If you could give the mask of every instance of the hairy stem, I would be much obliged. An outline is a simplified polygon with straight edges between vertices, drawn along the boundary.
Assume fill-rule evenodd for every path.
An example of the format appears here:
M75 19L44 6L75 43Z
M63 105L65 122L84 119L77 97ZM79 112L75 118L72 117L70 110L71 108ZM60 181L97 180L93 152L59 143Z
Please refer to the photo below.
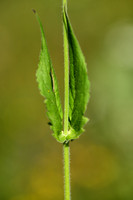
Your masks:
M65 28L65 27L63 24L64 41L64 86L65 90L64 97L64 133L67 137L68 133L68 123L69 105L69 63L68 46L67 34ZM63 144L64 160L64 196L65 200L69 200L71 199L70 194L70 150L69 143L65 143ZM63 12L64 10L64 6L67 10L67 0L63 0ZM63 13L64 15L64 12Z
M64 187L65 191L64 192L65 200L69 200L71 199L70 188L70 150L69 143L66 144L66 143L63 145L64 149L64 185L65 183Z

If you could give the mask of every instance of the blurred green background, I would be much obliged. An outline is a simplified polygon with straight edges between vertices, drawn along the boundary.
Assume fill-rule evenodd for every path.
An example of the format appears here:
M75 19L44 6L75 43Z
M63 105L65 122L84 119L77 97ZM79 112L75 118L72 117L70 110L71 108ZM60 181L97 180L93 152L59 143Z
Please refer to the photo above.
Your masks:
M68 12L74 29L83 51L88 65L88 73L91 84L91 97L86 114L90 118L90 122L86 126L86 131L78 140L71 143L71 168L72 200L133 200L133 0L69 0L68 5ZM63 168L62 145L55 141L47 124L48 121L43 100L39 93L36 81L35 74L39 58L40 47L41 45L39 27L35 18L32 12L32 8L37 10L43 23L49 49L57 76L59 81L61 97L63 103L63 59L62 18L61 14L62 8L62 1L54 0L22 0L0 0L0 200L63 200Z

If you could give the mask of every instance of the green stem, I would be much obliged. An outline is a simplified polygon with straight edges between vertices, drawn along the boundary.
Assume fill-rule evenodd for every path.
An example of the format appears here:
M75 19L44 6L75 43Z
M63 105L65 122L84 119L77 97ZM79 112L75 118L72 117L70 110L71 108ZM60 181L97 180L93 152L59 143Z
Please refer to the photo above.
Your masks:
M68 121L69 105L69 62L68 47L67 33L66 32L65 27L63 24L64 40L64 84L65 88L63 89L65 89L64 104L64 134L67 135L68 133ZM67 1L65 0L63 2L63 11L64 9L64 5L66 8L66 5Z
M64 187L65 191L64 192L65 200L69 200L71 199L70 186L70 150L69 143L66 144L66 143L63 145L64 149Z
M67 137L68 133L68 123L69 105L69 63L68 46L67 34L65 28L65 27L63 24L64 41L64 84L65 88L64 101L64 133ZM65 189L64 194L65 200L69 200L71 199L70 192L70 150L69 143L65 143L63 144L64 154L64 191ZM63 0L63 15L64 13L64 6L67 10L67 0Z

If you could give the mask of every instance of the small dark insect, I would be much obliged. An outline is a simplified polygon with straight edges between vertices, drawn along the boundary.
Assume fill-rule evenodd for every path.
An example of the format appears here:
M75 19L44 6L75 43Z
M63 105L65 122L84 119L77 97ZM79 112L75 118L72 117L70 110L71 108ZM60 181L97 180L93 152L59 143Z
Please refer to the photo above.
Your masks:
M35 13L36 13L36 10L34 9L31 10Z
M52 123L50 122L48 122L48 125L52 126Z

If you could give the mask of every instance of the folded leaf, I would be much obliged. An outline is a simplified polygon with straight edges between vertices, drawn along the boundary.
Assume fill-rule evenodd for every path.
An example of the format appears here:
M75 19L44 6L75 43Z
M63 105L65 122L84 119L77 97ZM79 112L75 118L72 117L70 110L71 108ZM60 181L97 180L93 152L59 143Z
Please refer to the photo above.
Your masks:
M73 31L68 17L64 7L64 23L66 30L68 39L69 47L69 61L70 65L69 74L69 130L69 134L67 138L69 140L78 138L81 133L83 132L83 128L84 124L89 120L83 116L85 112L86 108L90 95L89 91L90 87L90 83L88 79L87 72L86 62L77 39L76 38Z
M35 11L37 19L39 23L41 32L42 44L40 55L40 59L37 72L36 75L39 88L41 94L45 99L46 106L47 110L47 114L50 120L50 124L53 131L54 132L53 135L59 142L64 142L65 140L65 138L62 132L63 128L63 114L61 106L60 98L59 93L57 81L54 70L52 64L49 54L46 42L42 24L36 12Z

